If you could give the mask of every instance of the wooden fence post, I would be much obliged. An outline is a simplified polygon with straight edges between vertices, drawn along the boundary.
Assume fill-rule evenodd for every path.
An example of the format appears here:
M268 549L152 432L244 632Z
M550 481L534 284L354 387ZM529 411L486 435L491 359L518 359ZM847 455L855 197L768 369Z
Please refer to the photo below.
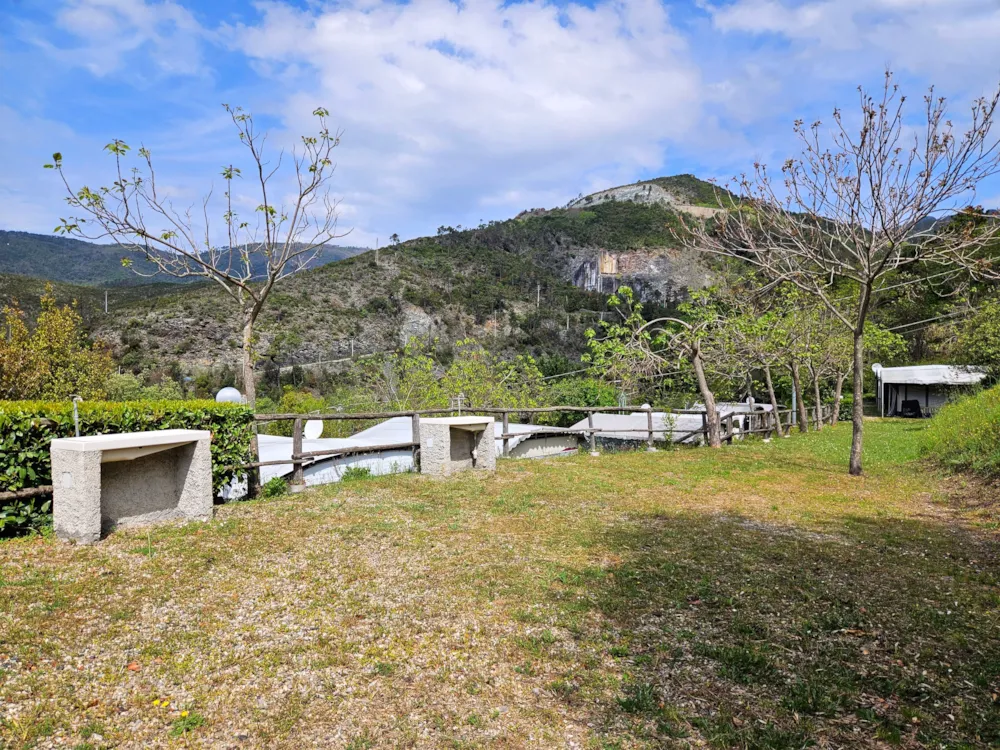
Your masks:
M503 435L502 450L502 454L505 458L509 456L509 439L507 436L509 432L509 413L505 410L502 414L502 429Z
M304 486L304 478L303 465L301 457L303 450L303 420L299 418L294 419L292 452L293 468L292 481L291 483L293 491L296 491Z
M594 431L594 422L592 410L587 412L588 418L590 453L591 456L598 456L599 454L597 450L596 439L596 434Z
M257 467L247 469L247 493L246 497L250 500L258 496L260 488L260 469ZM252 426L252 431L250 447L251 460L250 463L255 463L260 462L258 432L257 424L255 421Z
M728 445L732 445L733 439L733 414L728 414L726 421L726 442Z
M651 406L646 409L647 415L647 452L654 452L657 450L654 446L653 417L652 407Z
M414 412L411 417L412 431L412 441L415 445L412 449L412 459L414 471L419 471L419 455L420 433L420 416L418 412Z

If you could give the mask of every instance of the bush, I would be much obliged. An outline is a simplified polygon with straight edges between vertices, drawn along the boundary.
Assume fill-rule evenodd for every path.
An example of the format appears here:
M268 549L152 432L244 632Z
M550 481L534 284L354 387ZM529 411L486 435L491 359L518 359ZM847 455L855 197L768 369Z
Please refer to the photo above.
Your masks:
M276 476L267 481L261 488L261 496L266 499L271 499L283 496L287 491L288 485L284 477Z
M838 419L841 421L851 421L853 418L853 406L854 402L853 395L848 394L842 396L838 411Z
M177 428L210 430L212 434L213 488L217 494L239 473L224 467L249 462L253 419L251 411L242 405L190 400L186 401L130 402L120 403L83 401L78 406L81 436ZM71 402L0 401L0 492L52 484L49 448L51 439L75 435ZM49 497L41 496L0 507L0 534L22 533L47 523Z
M943 465L956 470L968 470L987 477L1000 477L1000 385L948 404L939 410L932 420L925 434L922 450Z

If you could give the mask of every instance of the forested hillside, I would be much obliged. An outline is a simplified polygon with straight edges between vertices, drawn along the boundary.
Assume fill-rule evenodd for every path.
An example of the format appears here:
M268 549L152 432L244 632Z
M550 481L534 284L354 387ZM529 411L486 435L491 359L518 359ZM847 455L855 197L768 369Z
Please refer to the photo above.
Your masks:
M687 174L651 180L577 199L568 208L527 210L514 218L469 228L441 226L436 235L397 243L378 252L366 252L302 272L279 283L257 327L263 368L332 360L365 353L395 349L414 336L434 338L443 357L455 341L474 336L498 351L561 357L576 363L585 345L583 333L606 313L605 296L621 284L632 286L646 303L648 315L672 309L693 290L713 284L719 267L713 257L677 247L678 212L712 206L718 188ZM108 314L103 312L104 288L56 283L57 299L78 299L85 320L95 334L111 343L122 365L137 372L168 368L188 371L236 362L240 343L232 304L214 284L111 287ZM901 278L899 288L874 312L876 321L907 334L914 358L932 357L946 350L954 330L947 323L915 324L950 312L955 305L912 274ZM17 258L28 269L54 265L61 274L88 283L115 278L137 281L120 263L120 249L8 231L0 236L0 243L22 242ZM45 283L38 279L0 275L0 299L18 298L30 317ZM623 190L634 198L615 200Z
M0 230L0 274L14 274L70 283L105 287L145 285L153 281L178 284L178 279L163 275L150 278L155 270L154 266L136 254L130 254L115 244L100 244L59 236ZM324 248L309 266L315 267L363 252L366 248L340 246ZM132 260L132 268L123 267L122 260L126 255Z

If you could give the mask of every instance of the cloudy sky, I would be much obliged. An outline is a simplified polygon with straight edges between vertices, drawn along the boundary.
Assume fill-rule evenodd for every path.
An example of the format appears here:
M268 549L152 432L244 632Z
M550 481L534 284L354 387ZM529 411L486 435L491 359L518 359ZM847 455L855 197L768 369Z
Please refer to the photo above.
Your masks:
M951 100L959 123L970 101L1000 83L1000 0L638 0L582 2L384 1L110 0L0 0L0 227L49 233L65 211L55 174L40 167L57 150L63 153L70 180L94 187L112 179L102 148L112 137L151 148L164 182L181 205L220 185L219 168L242 157L221 103L244 106L270 130L272 154L314 128L310 112L323 105L342 134L334 189L341 202L340 226L353 232L343 243L371 245L395 232L404 237L433 233L436 227L507 218L525 208L557 206L582 193L659 175L683 173L726 179L761 160L776 165L795 152L790 126L795 118L828 120L832 107L856 108L858 84L877 87L888 64L914 100L932 84ZM1000 205L1000 182L985 186L982 202Z

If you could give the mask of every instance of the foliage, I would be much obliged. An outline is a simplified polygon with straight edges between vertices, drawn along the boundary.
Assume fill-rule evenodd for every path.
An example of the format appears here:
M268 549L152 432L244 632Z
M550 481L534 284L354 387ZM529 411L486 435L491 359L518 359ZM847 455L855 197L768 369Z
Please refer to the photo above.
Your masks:
M51 499L41 498L22 498L5 501L5 504L0 505L0 537L20 534L43 529L51 523Z
M41 309L33 330L29 330L23 313L15 302L4 307L2 311L8 338L0 340L0 399L64 399L76 394L86 399L103 398L105 383L114 368L110 353L103 345L90 345L85 339L81 318L75 305L58 305L51 289L49 285L41 298Z
M455 358L441 379L440 386L445 396L450 398L464 393L465 403L478 406L531 408L538 405L542 394L542 375L533 358L526 355L517 355L508 359L489 351L473 339L465 339L455 343Z
M618 389L612 384L594 377L574 377L554 380L547 387L542 402L547 406L584 406L610 407L618 405ZM567 412L539 413L537 420L538 424L568 427L578 421L580 415Z
M992 299L981 303L975 314L959 326L955 349L961 363L983 367L987 369L991 378L995 380L1000 376L1000 299Z
M543 394L542 375L534 359L526 354L507 358L487 349L475 339L464 339L454 343L450 365L442 370L432 353L431 342L411 338L403 351L364 360L355 366L358 380L368 392L374 395L377 402L392 410L445 408L461 393L466 405L521 408L537 406Z
M264 397L258 400L257 412L263 414L272 413L309 415L307 414L324 411L327 405L324 399L308 391L295 389L290 386L284 386L282 396L276 404L268 398ZM293 431L293 423L289 421L266 423L266 433L274 435L291 436ZM323 437L333 437L332 433L328 434L329 423L325 421Z
M110 374L105 387L106 391L105 400L117 402L139 401L181 400L185 397L179 384L175 381L167 379L158 384L145 385L141 379L132 373Z
M585 333L588 348L582 359L596 376L616 385L628 396L632 396L659 374L659 364L652 361L649 353L653 345L653 334L649 329L643 313L643 305L630 287L623 286L608 298L608 305L616 316L609 320L600 322L600 334L593 328L587 329Z
M288 485L285 479L280 476L275 476L270 479L261 486L261 496L266 499L271 499L279 497L287 493Z
M925 453L944 465L954 469L971 471L991 478L1000 477L1000 386L995 386L945 405L935 415L926 431L923 449Z
M345 468L341 477L341 481L346 482L365 480L372 477L371 468L359 466L351 466L346 468Z
M190 400L186 401L137 402L120 403L83 401L78 404L81 436L172 428L205 429L212 431L213 488L217 494L239 473L225 467L250 462L249 444L252 433L252 413L242 405ZM24 401L0 401L0 492L52 484L49 445L52 439L75 435L72 404L68 402ZM41 513L47 498L39 497L32 501L33 510L10 508L10 514Z

